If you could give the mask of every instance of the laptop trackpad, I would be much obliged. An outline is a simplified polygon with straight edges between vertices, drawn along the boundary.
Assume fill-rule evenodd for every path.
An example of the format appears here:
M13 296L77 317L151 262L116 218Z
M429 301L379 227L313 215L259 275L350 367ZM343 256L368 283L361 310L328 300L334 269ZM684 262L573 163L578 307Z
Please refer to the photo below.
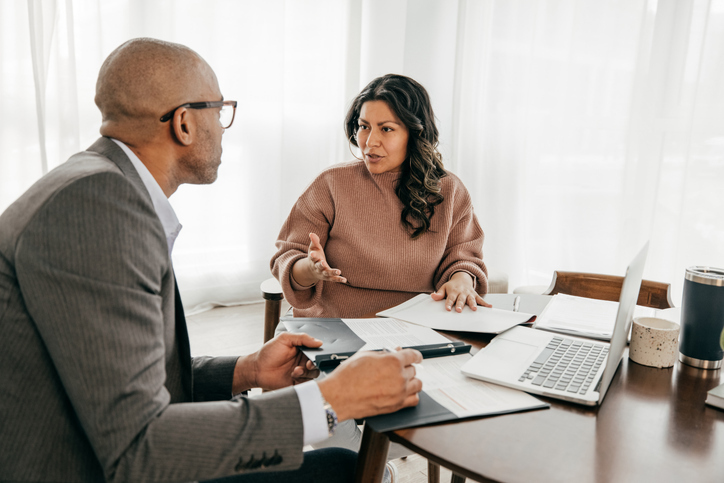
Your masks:
M489 345L485 350L486 356L494 358L510 367L517 367L524 363L533 355L537 353L540 349L538 345L533 345L504 339L500 339Z

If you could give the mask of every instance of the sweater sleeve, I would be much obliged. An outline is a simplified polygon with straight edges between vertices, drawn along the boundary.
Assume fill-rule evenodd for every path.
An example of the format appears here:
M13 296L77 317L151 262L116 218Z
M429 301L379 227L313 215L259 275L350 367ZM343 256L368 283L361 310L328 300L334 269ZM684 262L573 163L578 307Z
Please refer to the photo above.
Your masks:
M300 197L293 207L279 234L276 244L277 250L270 262L272 273L279 281L286 299L293 307L301 309L309 308L317 304L322 295L325 283L321 281L310 287L301 286L292 278L292 268L295 263L307 256L310 241L309 234L314 233L319 236L321 245L325 247L329 234L334 222L335 210L331 179L331 173L323 172L307 189Z
M487 269L482 258L482 250L484 234L475 214L470 196L461 181L455 178L455 188L451 194L453 206L453 219L448 236L445 251L435 275L435 289L439 290L442 285L447 282L455 272L463 271L468 273L473 277L475 290L482 295L486 295L488 286Z

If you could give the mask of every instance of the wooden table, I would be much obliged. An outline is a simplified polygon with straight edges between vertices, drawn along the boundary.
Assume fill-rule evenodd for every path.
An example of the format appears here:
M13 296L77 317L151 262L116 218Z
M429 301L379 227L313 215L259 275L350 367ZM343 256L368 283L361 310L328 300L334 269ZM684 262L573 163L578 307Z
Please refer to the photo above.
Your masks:
M706 392L720 383L721 370L707 371L677 363L673 368L659 369L643 366L630 361L627 350L601 407L591 408L540 397L552 405L549 409L397 431L381 434L365 428L358 464L357 482L381 481L389 440L402 444L428 459L476 481L533 482L724 482L724 411L705 405ZM448 337L472 343L478 349L489 343L490 337L473 334L445 333ZM522 297L521 311L530 310Z

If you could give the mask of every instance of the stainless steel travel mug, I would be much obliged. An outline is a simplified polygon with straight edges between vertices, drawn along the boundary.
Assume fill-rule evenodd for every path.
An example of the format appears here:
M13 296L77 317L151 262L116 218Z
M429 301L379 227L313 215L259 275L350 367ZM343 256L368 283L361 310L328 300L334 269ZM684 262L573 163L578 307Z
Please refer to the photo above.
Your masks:
M681 311L681 324L679 348L679 360L684 363L696 367L706 369L717 369L721 367L724 354L720 341L724 327L724 270L710 267L694 266L686 269Z

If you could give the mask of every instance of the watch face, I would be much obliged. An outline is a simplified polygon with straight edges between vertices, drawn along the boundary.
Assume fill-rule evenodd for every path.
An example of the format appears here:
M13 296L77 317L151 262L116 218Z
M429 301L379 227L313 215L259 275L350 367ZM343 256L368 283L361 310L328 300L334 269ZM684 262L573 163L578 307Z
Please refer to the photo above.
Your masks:
M337 425L338 421L336 414L329 404L325 404L325 407L324 407L326 415L329 435L333 435Z

